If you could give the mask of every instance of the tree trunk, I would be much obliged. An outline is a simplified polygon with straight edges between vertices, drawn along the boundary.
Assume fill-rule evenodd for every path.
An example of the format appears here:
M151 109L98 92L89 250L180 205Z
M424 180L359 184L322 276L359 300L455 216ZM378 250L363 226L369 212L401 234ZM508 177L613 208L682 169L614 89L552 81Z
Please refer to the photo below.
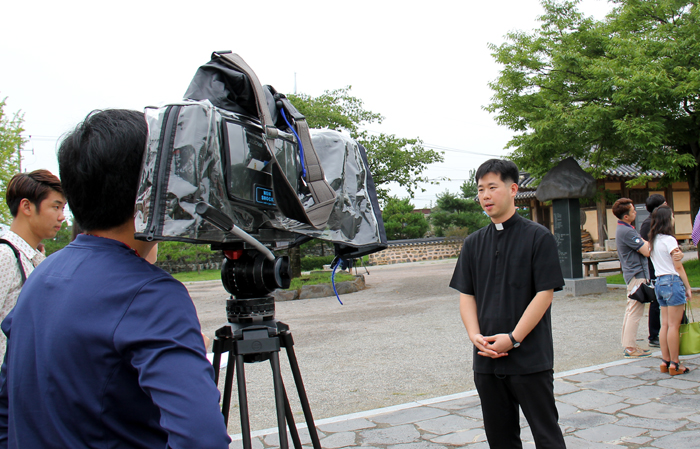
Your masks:
M288 254L290 261L290 274L291 278L297 278L301 277L301 254L300 247L296 246L288 250Z

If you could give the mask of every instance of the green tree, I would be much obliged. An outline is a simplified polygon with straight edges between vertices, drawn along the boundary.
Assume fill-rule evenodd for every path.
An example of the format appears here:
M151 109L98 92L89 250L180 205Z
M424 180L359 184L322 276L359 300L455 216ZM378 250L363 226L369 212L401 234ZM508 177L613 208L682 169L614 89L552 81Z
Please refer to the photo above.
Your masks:
M497 122L517 132L507 146L513 149L511 157L523 169L540 178L562 159L572 156L584 164L589 172L600 179L603 170L622 164L636 164L642 168L664 170L664 183L685 179L689 182L694 213L700 205L700 114L698 110L700 97L700 16L697 1L663 0L613 0L616 6L605 20L597 21L580 13L577 8L578 1L542 0L545 12L540 18L541 27L529 33L515 32L508 34L506 43L490 46L496 59L503 67L497 80L489 85L495 91L491 102L485 109L496 114ZM630 183L646 181L644 176Z
M466 181L460 186L461 193L461 197L447 191L438 195L437 199L436 206L431 213L430 219L437 236L445 236L452 231L465 236L470 233L475 231L488 224L490 220L488 216L484 214L480 205L475 199L477 195L477 187L474 178L475 174L475 170L471 170Z
M414 212L414 207L410 202L410 198L400 199L396 197L389 197L382 212L382 216L388 240L409 239L422 238L429 229L429 224L422 212Z
M344 130L365 147L372 176L375 183L379 199L383 202L388 200L388 184L393 182L406 189L411 199L417 190L424 191L420 184L436 182L429 180L425 172L428 165L445 160L441 153L422 147L422 141L418 138L404 138L382 133L378 135L371 134L359 128L374 123L382 123L383 117L379 114L366 110L362 101L350 94L351 86L325 92L316 98L306 94L288 95L290 101L305 116L310 127Z
M24 130L22 126L23 120L23 114L17 113L10 118L4 110L7 98L0 100L0 190L3 199L0 203L0 222L10 225L12 217L4 199L6 197L7 185L12 177L20 171L20 152L22 145L27 141L20 135Z

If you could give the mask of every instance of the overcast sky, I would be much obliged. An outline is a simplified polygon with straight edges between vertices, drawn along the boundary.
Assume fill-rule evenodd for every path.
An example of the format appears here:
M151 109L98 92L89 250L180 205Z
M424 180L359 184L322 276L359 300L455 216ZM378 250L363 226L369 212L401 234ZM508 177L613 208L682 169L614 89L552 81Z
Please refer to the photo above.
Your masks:
M206 1L47 1L5 1L2 7L3 23L0 32L0 98L8 97L5 112L23 111L28 142L22 154L22 171L46 168L58 174L55 152L60 138L94 109L127 108L142 110L145 106L180 100L197 68L208 61L212 50L232 50L243 57L264 84L270 84L280 92L316 95L352 84L352 94L363 100L367 109L384 115L384 123L366 128L405 137L420 137L428 147L445 150L445 162L430 166L428 174L431 178L449 177L453 180L417 193L413 202L416 207L429 207L437 194L446 190L456 193L469 172L489 158L506 156L504 148L512 133L499 125L481 107L488 104L492 94L487 83L496 79L499 70L486 44L504 42L505 33L516 30L529 31L538 26L536 19L543 12L538 0L448 1L411 2L387 1ZM611 7L605 0L583 0L580 9L601 20ZM406 192L394 188L392 193L405 198Z

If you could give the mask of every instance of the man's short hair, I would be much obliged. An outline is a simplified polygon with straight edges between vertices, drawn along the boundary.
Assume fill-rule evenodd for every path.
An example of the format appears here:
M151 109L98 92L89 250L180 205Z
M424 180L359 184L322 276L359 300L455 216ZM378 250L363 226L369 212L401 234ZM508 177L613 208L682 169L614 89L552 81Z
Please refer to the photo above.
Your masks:
M26 198L38 208L43 200L48 196L51 190L63 194L63 190L59 178L44 168L27 173L20 173L13 176L7 185L6 202L13 217L17 216L21 200Z
M93 111L62 141L58 153L59 171L67 200L72 213L76 220L85 231L110 229L121 225L133 218L142 160L147 138L147 126L143 113L131 110L112 109L101 111Z
M516 165L512 161L500 159L490 159L482 164L477 170L475 177L475 181L477 182L487 174L492 173L498 174L504 183L512 182L517 184L519 179L519 171Z
M613 214L620 220L626 215L630 214L630 206L634 207L632 199L622 197L624 198L620 198L613 204L612 209Z
M664 196L660 194L651 194L646 200L646 208L649 213L652 213L656 208L660 206L666 202L666 200Z

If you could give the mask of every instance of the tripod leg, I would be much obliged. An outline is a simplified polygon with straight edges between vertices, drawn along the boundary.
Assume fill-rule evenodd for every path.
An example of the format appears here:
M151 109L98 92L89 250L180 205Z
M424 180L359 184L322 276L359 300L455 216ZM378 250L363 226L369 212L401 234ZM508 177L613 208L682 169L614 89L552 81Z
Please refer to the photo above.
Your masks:
M303 382L294 350L293 347L293 340L290 332L289 331L281 333L280 338L282 344L286 349L291 368L303 411L314 449L321 449L320 442L313 418L307 395L304 387Z
M285 413L287 421L287 426L289 430L292 437L292 440L296 449L302 449L302 446L298 431L296 426L287 393L284 385L282 385L285 405Z
M278 422L278 428L280 444L280 449L288 449L288 442L286 430L285 415L285 390L282 382L278 352L271 353L270 362L272 367L274 388Z
M233 376L235 369L235 363L231 363L232 353L228 351L229 362L226 368L226 372L224 385L224 389L222 397L222 412L224 416L225 424L228 427L228 422L230 410L230 406L232 389ZM217 384L218 386L218 367L215 366Z
M243 445L244 449L252 449L250 430L246 385L244 369L244 355L236 355L237 377L239 398L241 429Z

